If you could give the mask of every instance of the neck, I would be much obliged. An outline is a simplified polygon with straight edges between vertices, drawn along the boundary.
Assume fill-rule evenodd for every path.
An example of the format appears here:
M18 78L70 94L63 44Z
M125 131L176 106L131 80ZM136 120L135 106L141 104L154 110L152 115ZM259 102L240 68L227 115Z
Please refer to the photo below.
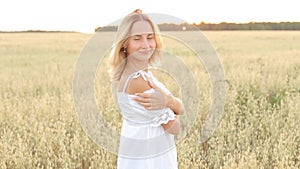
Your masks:
M143 70L147 72L148 70L148 66L149 66L147 62L138 62L140 61L133 62L129 60L128 61L125 68L129 71L131 72L135 72L141 70Z

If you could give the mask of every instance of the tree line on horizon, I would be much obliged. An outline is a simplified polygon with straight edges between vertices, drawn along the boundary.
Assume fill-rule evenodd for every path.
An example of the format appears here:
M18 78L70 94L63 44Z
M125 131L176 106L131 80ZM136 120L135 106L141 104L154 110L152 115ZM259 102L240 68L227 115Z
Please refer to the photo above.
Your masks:
M229 23L225 22L217 23L208 23L202 22L198 24L193 23L193 24L184 23L180 24L168 23L158 24L159 29L162 31L187 31L206 30L300 30L300 22L281 22L277 23L273 22L260 22L238 23ZM117 30L117 26L106 26L102 27L96 27L95 32L111 31L115 31Z

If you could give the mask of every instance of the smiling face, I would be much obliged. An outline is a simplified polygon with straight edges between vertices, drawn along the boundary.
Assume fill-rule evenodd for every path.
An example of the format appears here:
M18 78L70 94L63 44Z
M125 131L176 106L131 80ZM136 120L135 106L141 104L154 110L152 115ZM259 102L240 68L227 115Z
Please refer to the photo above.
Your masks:
M133 24L130 35L129 40L128 38L127 49L128 59L132 60L133 61L137 61L148 62L148 61L151 57L156 47L156 43L154 35L154 32L149 22L145 21L138 21Z

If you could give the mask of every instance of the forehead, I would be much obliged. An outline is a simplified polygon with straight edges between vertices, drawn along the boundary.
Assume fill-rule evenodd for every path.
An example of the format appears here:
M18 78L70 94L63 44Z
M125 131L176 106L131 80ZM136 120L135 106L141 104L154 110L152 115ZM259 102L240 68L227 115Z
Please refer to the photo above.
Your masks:
M138 21L134 23L132 27L130 35L132 36L135 35L139 35L152 33L154 32L152 28L150 23L147 21Z

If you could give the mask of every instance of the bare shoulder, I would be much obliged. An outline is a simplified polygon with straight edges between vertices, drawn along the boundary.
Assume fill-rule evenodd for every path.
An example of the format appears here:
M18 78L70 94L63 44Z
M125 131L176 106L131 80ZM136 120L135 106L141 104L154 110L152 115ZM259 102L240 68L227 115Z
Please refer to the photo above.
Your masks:
M151 87L149 85L148 81L143 79L142 75L141 77L140 75L139 77L131 79L129 83L128 84L126 91L126 93L131 94L137 93L141 93L145 91L150 89Z

